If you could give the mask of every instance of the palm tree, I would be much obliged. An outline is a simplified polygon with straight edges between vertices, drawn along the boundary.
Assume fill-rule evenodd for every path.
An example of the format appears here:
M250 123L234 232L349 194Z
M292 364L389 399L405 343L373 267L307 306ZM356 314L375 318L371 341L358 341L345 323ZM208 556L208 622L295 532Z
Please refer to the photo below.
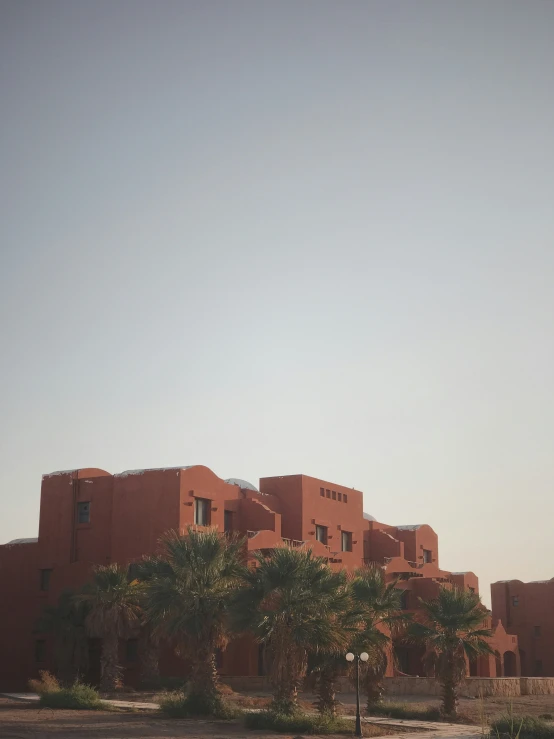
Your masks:
M199 712L214 713L221 701L216 666L216 651L226 646L229 637L228 618L229 606L244 574L244 567L242 563L243 540L236 536L223 536L215 529L199 532L189 527L186 536L170 530L162 539L162 554L144 559L143 566L150 574L145 583L145 614L156 635L165 637L174 645L178 654L188 660L191 666L189 696Z
M441 586L437 599L420 601L423 611L423 622L413 622L410 635L426 647L426 662L434 667L436 675L442 685L443 713L449 717L456 717L457 711L459 686L467 672L467 661L471 661L481 656L495 654L487 640L493 634L490 630L483 627L486 611L478 595L472 592L456 588L449 589Z
M89 609L84 623L90 637L102 639L101 660L101 689L106 692L113 691L122 686L122 671L118 661L119 638L125 638L134 633L140 622L141 610L140 606L141 592L140 585L129 583L126 570L115 563L105 566L96 566L93 570L93 578L74 599Z
M324 557L313 557L311 549L278 547L267 558L260 554L256 555L254 568L248 571L245 587L238 593L234 606L234 626L239 631L250 631L259 643L263 644L269 657L269 671L274 687L273 709L290 714L298 709L298 690L306 671L308 652L337 652L347 646L347 640L343 630L337 627L337 614L343 609L348 598L344 572L332 573Z
M341 580L337 584L337 601L334 608L334 627L342 636L341 643L334 645L332 649L315 651L309 649L308 662L308 672L315 675L316 681L316 687L318 699L316 704L318 711L322 714L336 715L338 703L336 699L337 682L341 674L343 674L346 666L345 657L349 645L353 643L362 623L362 614L352 601L349 581L345 583ZM345 588L348 594L346 599L342 597L342 592Z
M84 674L88 667L88 643L85 626L86 608L83 604L77 603L71 591L63 591L59 597L57 605L51 606L46 606L37 623L37 631L41 632L52 633L54 637L56 660L56 673L61 682L69 685Z
M363 651L368 652L369 658L362 669L362 683L365 687L368 710L382 699L383 687L383 680L388 664L387 652L391 646L391 633L406 626L410 619L408 614L402 612L402 592L396 587L397 579L387 583L383 567L373 564L356 570L351 586L353 601L362 613L362 626L354 640L353 649L359 653Z

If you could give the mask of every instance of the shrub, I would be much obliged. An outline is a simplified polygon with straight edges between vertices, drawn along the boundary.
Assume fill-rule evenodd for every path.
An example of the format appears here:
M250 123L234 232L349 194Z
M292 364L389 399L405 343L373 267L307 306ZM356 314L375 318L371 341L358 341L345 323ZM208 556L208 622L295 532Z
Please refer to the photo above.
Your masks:
M30 679L28 682L28 686L30 690L40 695L45 692L52 692L60 689L60 684L56 677L46 670L39 670L39 679Z
M245 726L250 729L261 730L270 730L285 733L325 734L353 734L354 722L348 719L326 715L310 715L299 712L290 715L268 710L245 714Z
M68 688L59 688L52 690L46 690L40 694L40 705L44 707L63 709L74 709L78 710L89 709L97 709L103 707L98 692L90 686L78 682Z
M493 722L491 726L491 735L499 737L508 737L511 739L554 739L554 727L543 719L527 715L520 716L508 714Z
M167 715L172 718L183 718L201 716L207 716L222 719L232 719L241 715L241 711L231 706L219 696L211 700L206 700L205 697L197 694L186 694L181 691L176 691L163 695L160 699L160 708Z
M544 720L548 720L550 721L554 719L554 718L553 714L549 713L544 713L539 715L539 718Z
M398 702L381 702L372 706L369 712L372 715L398 719L410 719L426 721L439 721L441 718L440 708L423 704L424 705L412 704L406 704Z

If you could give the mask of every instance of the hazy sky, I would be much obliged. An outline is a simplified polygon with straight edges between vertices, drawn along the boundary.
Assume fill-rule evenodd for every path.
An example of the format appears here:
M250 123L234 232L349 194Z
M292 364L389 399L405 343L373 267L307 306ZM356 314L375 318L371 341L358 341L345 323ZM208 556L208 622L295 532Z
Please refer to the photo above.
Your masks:
M140 467L204 463L222 477L239 476L256 483L260 476L304 473L365 491L365 510L391 525L427 522L439 533L441 566L478 573L486 599L489 581L508 578L538 579L554 577L552 526L554 515L554 2L542 1L279 1L1 0L0 35L0 246L1 365L0 542L37 533L41 474L58 469L95 465L114 472Z

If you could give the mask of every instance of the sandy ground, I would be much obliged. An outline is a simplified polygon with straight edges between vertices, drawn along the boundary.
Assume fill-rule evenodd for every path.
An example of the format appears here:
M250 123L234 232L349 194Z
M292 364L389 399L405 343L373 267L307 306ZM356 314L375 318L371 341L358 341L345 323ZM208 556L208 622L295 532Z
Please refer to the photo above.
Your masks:
M58 736L67 739L132 739L136 738L163 739L238 739L244 737L255 739L262 737L280 737L284 739L293 739L293 735L276 734L272 732L246 730L240 721L227 722L173 719L167 719L145 712L132 712L78 711L41 709L31 704L0 698L0 739L53 739ZM372 727L373 736L385 733ZM330 736L325 739L344 739L344 737Z

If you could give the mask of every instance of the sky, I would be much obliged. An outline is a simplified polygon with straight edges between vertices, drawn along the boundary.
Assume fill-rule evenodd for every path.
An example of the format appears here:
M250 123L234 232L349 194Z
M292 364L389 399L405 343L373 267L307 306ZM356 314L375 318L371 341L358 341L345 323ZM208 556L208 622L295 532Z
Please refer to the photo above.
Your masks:
M247 478L303 473L364 491L365 510L390 525L428 523L438 532L441 567L477 572L486 603L491 580L552 578L552 521L554 517L554 145L554 2L530 0L455 1L190 0L0 0L0 542L37 534L41 474L91 465L114 473L131 468L205 464L221 477Z

